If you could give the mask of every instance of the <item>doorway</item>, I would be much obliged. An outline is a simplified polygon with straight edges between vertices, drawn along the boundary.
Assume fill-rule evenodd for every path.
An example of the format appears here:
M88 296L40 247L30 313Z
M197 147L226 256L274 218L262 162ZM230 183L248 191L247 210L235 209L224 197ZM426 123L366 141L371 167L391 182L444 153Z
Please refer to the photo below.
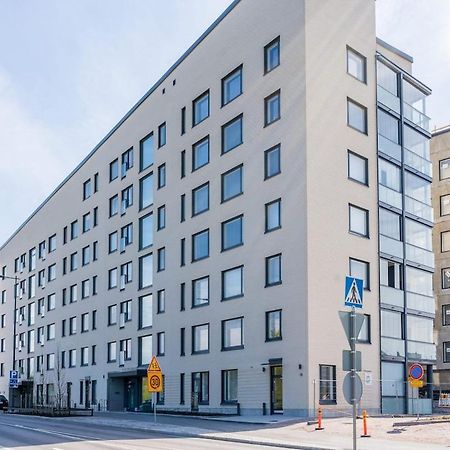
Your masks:
M282 365L278 365L276 366L271 366L270 369L271 396L271 414L283 414L283 372Z

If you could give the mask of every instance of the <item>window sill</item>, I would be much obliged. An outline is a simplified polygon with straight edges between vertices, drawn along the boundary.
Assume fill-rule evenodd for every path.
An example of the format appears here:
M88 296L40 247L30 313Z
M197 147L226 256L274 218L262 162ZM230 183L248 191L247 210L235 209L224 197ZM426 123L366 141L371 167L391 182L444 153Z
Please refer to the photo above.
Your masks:
M279 121L280 119L281 121L281 116L269 122L265 122L264 127L262 128L266 128L275 123Z
M241 294L229 297L224 297L220 300L223 301L228 301L244 297L244 293Z
M283 284L282 283L282 281L278 281L280 282L269 283L271 284L266 283L265 286L265 288L271 287L279 285Z
M244 345L238 345L240 346L228 347L224 347L220 350L223 351L227 351L240 350L244 349Z

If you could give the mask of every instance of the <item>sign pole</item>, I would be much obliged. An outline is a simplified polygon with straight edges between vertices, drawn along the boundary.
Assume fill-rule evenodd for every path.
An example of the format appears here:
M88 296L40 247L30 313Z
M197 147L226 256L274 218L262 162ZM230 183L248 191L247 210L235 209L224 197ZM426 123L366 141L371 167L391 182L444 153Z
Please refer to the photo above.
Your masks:
M153 394L154 416L154 422L155 424L157 420L156 411L156 403L157 395L155 391Z
M356 311L354 306L352 306L350 317L350 326L351 334L350 332L351 340L350 338L351 356L351 388L352 408L353 430L353 450L356 450L357 446L356 441L356 402L357 404L356 395L356 332Z

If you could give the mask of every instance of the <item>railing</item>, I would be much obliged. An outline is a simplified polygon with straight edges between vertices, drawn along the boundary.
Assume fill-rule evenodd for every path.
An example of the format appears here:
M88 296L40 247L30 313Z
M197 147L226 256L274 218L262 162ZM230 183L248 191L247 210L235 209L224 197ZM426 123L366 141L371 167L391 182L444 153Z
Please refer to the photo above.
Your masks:
M380 285L380 301L381 303L395 306L404 308L404 291L390 287Z
M426 220L433 223L433 210L431 206L422 202L405 195L405 211L413 215Z
M430 118L420 111L415 108L411 105L403 101L403 112L405 117L412 122L427 131L429 131Z
M402 196L400 192L394 190L380 184L379 185L379 200L382 202L402 210Z
M399 97L396 96L381 86L377 84L377 100L384 105L390 109L398 113L400 113L400 101Z
M383 153L395 159L400 162L401 160L401 146L393 141L387 138L381 134L378 134L378 150Z
M410 244L406 244L406 259L412 262L429 267L434 269L435 265L434 258L434 254L433 252Z
M380 235L380 252L403 259L403 243L395 239L382 235Z
M434 297L431 297L420 294L409 292L407 292L406 296L407 308L428 313L433 314L435 313L435 304Z
M385 337L381 337L381 355L385 357L387 356L396 357L405 357L405 341L398 339Z
M432 177L432 162L426 159L406 148L405 147L404 156L404 162L409 166L428 176Z
M436 345L433 343L425 343L412 341L408 341L408 352L407 354L409 359L418 360L436 361Z

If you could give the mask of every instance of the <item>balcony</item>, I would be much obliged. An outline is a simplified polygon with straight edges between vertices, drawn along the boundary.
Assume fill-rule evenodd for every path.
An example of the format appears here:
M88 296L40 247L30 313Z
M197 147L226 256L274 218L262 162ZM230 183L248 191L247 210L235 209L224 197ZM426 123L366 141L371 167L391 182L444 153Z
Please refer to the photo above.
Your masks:
M403 113L405 118L427 131L429 131L430 118L420 111L415 108L411 105L403 101Z
M395 306L402 308L404 307L404 292L405 291L386 286L380 285L380 303Z
M380 184L379 187L379 201L392 206L396 208L401 210L402 208L402 196L400 192L391 189L387 187Z
M414 169L432 178L432 162L422 157L406 148L405 147L404 154L404 163Z
M382 235L380 235L380 252L403 259L404 255L403 250L403 243L395 239Z
M405 358L405 341L398 339L385 337L381 337L381 357L388 357Z
M421 218L430 222L433 222L433 210L431 206L405 195L405 211L417 217Z
M400 112L400 99L396 96L381 86L377 84L377 101L383 104L383 105L399 114Z
M434 253L425 249L409 244L406 244L406 259L411 262L434 269L435 265L434 260Z
M435 313L435 302L434 297L431 297L411 292L407 292L406 297L407 308L419 311L428 313L433 314Z
M408 359L414 360L418 360L435 361L436 359L436 345L433 343L425 343L412 341L408 341L408 354L407 352Z
M401 146L382 135L378 133L378 151L379 151L395 159L399 162L401 162Z

